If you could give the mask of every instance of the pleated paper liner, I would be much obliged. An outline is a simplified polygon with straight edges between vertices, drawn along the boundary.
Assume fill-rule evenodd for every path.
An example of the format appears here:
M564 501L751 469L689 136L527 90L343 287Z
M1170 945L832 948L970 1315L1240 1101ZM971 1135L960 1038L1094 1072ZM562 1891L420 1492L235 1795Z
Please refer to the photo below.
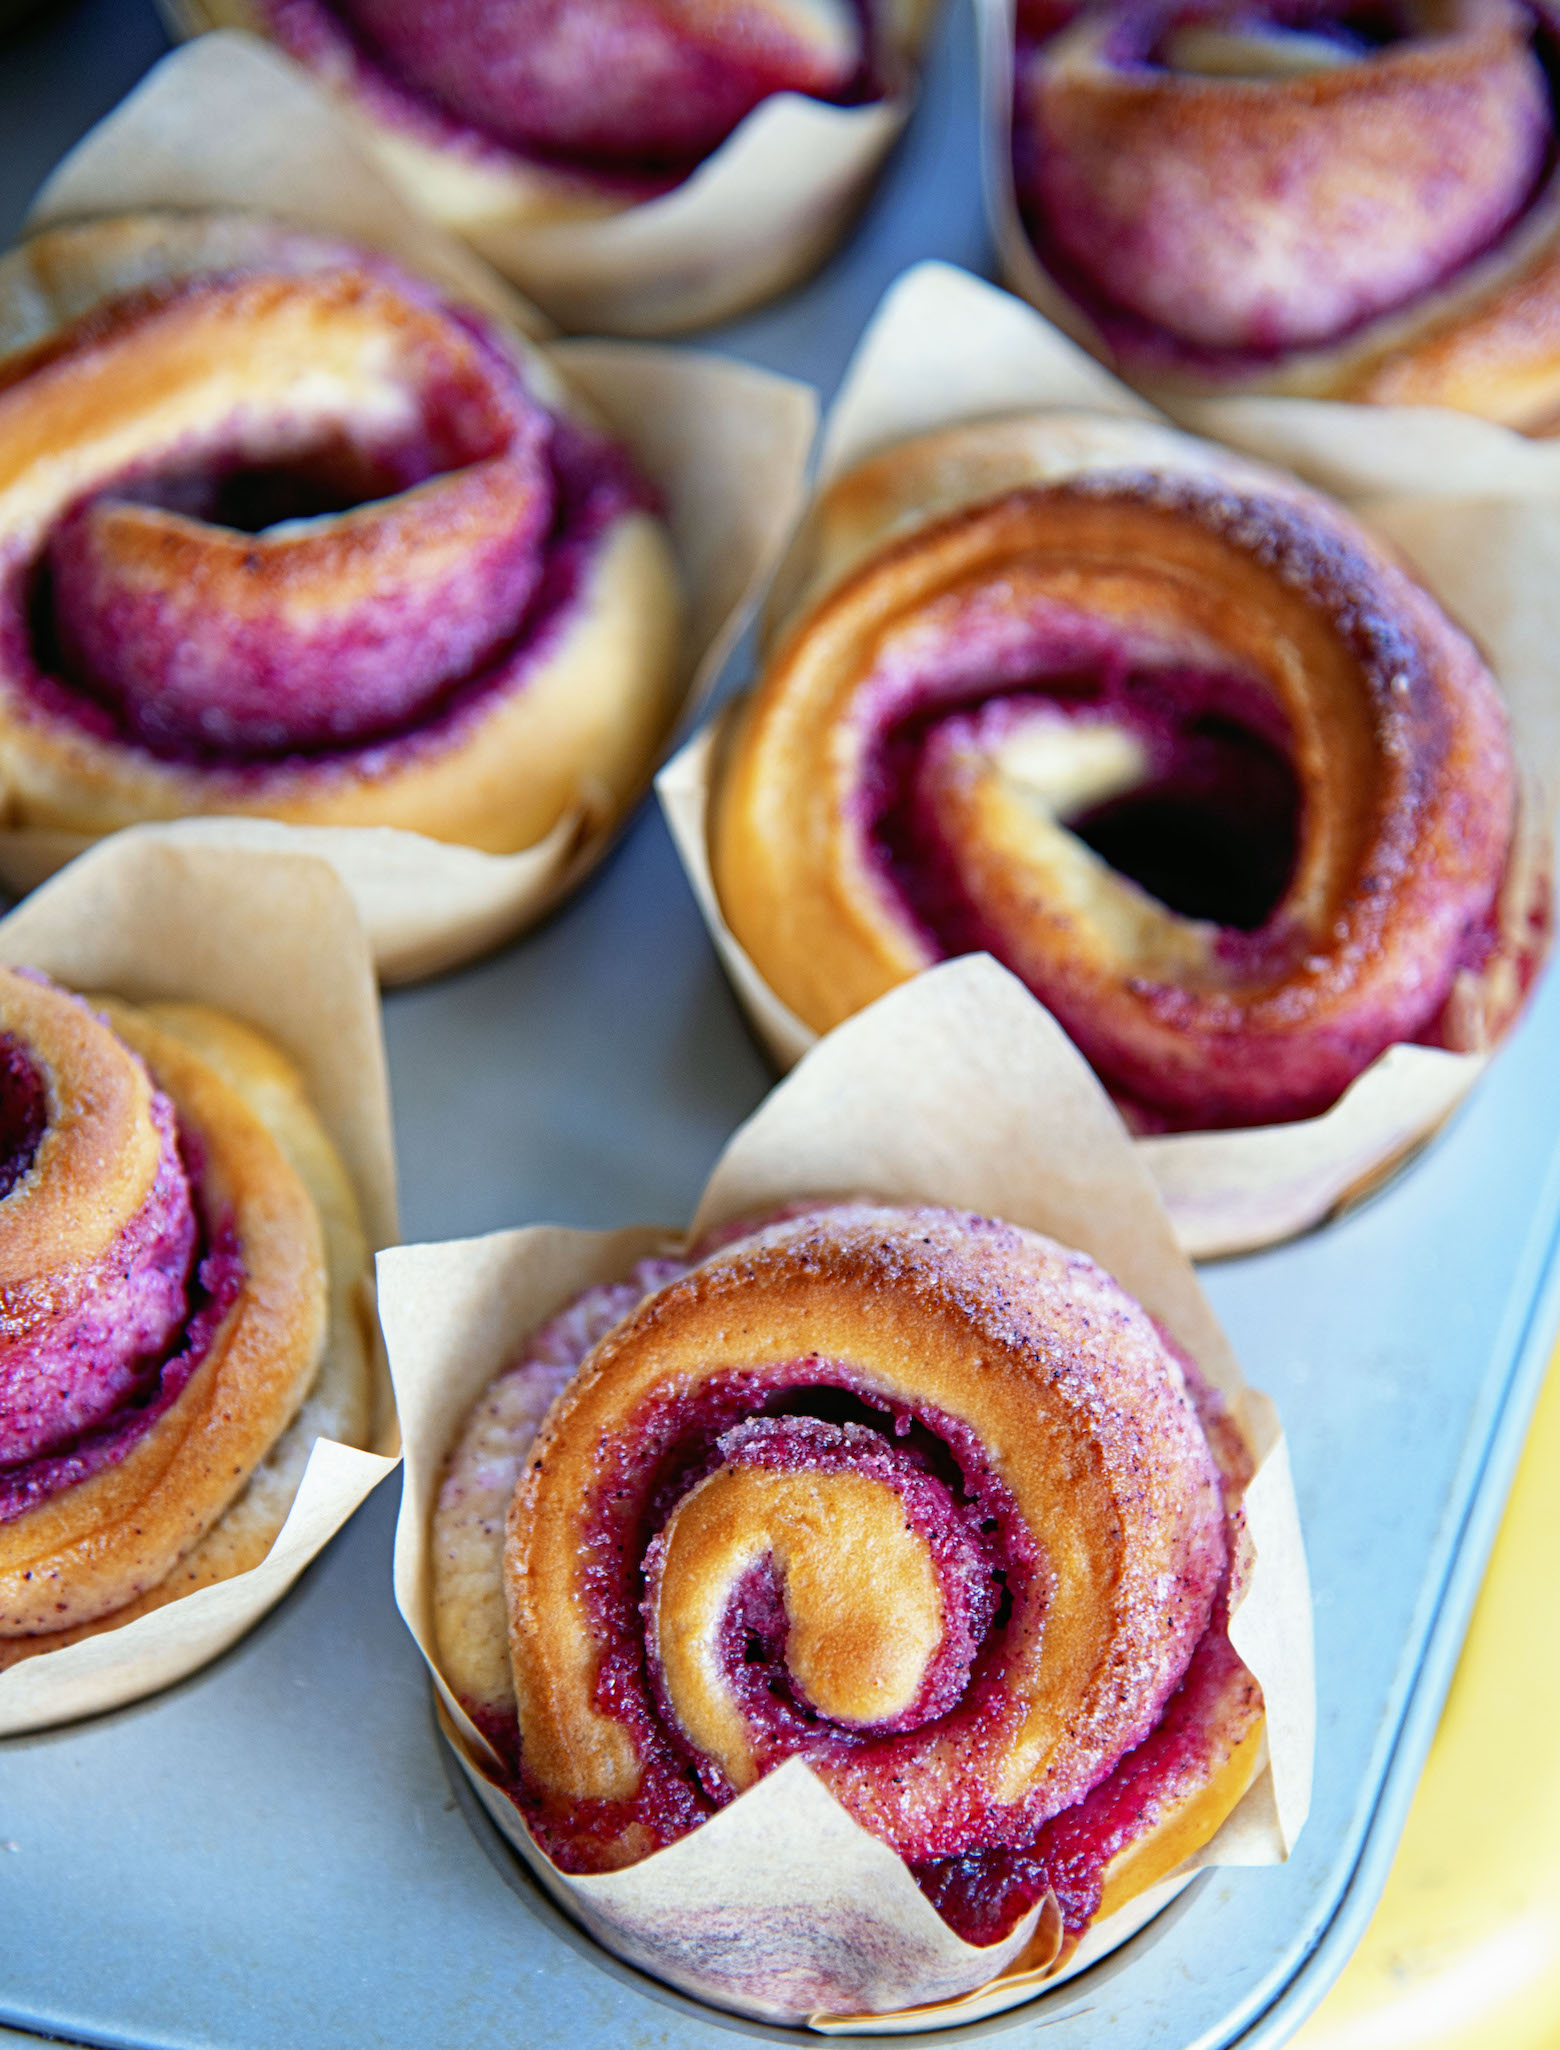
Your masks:
M765 98L688 178L668 193L625 209L544 220L535 217L535 202L507 171L428 147L408 134L383 125L345 99L336 102L414 205L420 192L436 186L458 231L494 268L515 282L567 331L662 337L727 319L796 284L818 267L861 209L914 104L914 73L932 10L923 0L883 0L876 10L887 89L880 99L844 107L790 91ZM223 29L267 33L263 13L248 0L161 0L164 15L176 35Z
M48 181L28 220L30 231L128 211L245 209L382 252L452 297L532 338L546 323L467 249L414 215L369 161L348 125L290 62L250 38L221 33L172 54L75 149ZM565 380L624 442L663 496L687 610L676 706L663 746L695 719L783 545L800 505L816 414L812 393L800 383L714 356L628 343L576 342L550 345L547 353ZM285 827L263 820L200 816L180 829L211 844L301 846L335 863L355 897L384 980L403 981L451 967L531 925L579 883L608 849L630 807L605 808L588 791L537 845L503 856L389 828ZM77 833L0 827L0 879L14 891L29 888L91 842ZM0 338L27 334L35 285L0 272Z
M1447 448L1471 449L1468 492L1447 472L1438 495L1427 497L1418 453L1425 414L1293 400L1241 400L1199 405L1194 430L1295 469L1334 494L1400 552L1449 613L1478 640L1505 694L1524 794L1507 887L1526 904L1546 894L1555 790L1560 787L1560 695L1552 680L1560 638L1560 445L1536 445L1508 431L1440 412L1428 414ZM1163 417L1027 305L951 266L917 265L891 288L863 337L824 425L819 488L883 445L956 423L1057 407L1157 421ZM1489 1056L1400 1043L1375 1060L1325 1114L1283 1125L1150 1136L1135 1141L1190 1255L1199 1259L1251 1250L1312 1227L1377 1183L1426 1142L1467 1095ZM722 919L710 869L706 824L723 731L718 716L660 773L657 791L715 945L754 1029L782 1069L813 1043L813 1033L780 1001ZM768 610L780 616L801 569L799 547L780 565ZM1316 427L1315 467L1303 462L1308 421Z
M1012 1220L1091 1253L1173 1332L1225 1396L1257 1462L1245 1509L1255 1559L1231 1624L1232 1641L1265 1692L1268 1749L1257 1779L1210 1843L1173 1876L1177 1884L1206 1864L1266 1864L1284 1859L1308 1809L1314 1718L1309 1597L1285 1441L1270 1402L1247 1386L1115 1110L1068 1040L1011 976L984 957L947 963L890 994L830 1035L770 1095L724 1150L689 1229L690 1236L799 1198L870 1193L890 1202L934 1202ZM444 1458L472 1401L516 1356L523 1339L588 1285L625 1276L639 1259L683 1242L656 1227L600 1234L540 1226L460 1242L395 1249L380 1260L381 1311L408 1450L395 1568L396 1599L431 1668L445 1727L486 1808L546 1889L610 1950L674 1986L750 2017L882 2031L940 2027L997 2011L1042 1992L1060 1928L1041 1925L1038 1966L1025 1959L1041 1910L990 1951L966 1945L941 1921L898 1858L845 1814L803 1762L794 1759L684 1839L623 1872L583 1878L562 1874L536 1847L491 1773L497 1763L437 1672L429 1581L429 1524ZM1129 1909L1094 1933L1101 1947L1125 1940L1137 1922Z
M354 1187L371 1248L386 1248L397 1240L395 1176L385 1059L371 956L348 894L329 866L303 853L233 852L180 843L151 828L137 828L93 849L0 922L0 962L39 969L68 988L141 1002L184 1000L211 1006L267 1034L296 1066ZM124 1705L187 1676L231 1646L270 1609L394 1464L400 1441L382 1359L372 1452L316 1439L287 1521L261 1564L73 1644L33 1656L0 1673L0 1736L31 1730ZM359 1310L366 1332L376 1332L372 1284L364 1277Z

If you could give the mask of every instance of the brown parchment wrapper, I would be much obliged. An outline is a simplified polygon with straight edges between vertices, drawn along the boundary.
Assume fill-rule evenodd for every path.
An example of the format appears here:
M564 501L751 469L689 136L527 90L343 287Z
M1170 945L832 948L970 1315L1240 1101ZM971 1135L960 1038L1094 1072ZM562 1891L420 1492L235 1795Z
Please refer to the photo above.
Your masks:
M1230 1633L1267 1699L1267 1758L1256 1780L1211 1842L1166 1882L1089 1933L1085 1963L1124 1940L1203 1865L1275 1863L1285 1857L1308 1811L1314 1718L1309 1593L1285 1442L1270 1401L1246 1386L1142 1164L1097 1080L1051 1019L1004 969L983 956L945 963L885 996L825 1039L731 1139L706 1188L689 1235L802 1198L861 1194L963 1207L1041 1230L1101 1261L1177 1336L1223 1393L1257 1460L1245 1507L1253 1557ZM495 1762L436 1669L429 1578L429 1526L444 1459L468 1408L533 1330L589 1284L623 1276L639 1258L683 1242L654 1228L601 1234L538 1226L462 1242L394 1249L379 1262L381 1311L408 1450L394 1573L398 1604L432 1669L444 1729L489 1813L546 1889L611 1951L681 1989L750 2016L849 2031L937 2028L1002 2010L1041 1991L1061 1938L1055 1914L1038 1909L1006 1944L977 1950L951 1934L893 1853L853 1822L801 1760L790 1761L680 1842L617 1874L564 1876L532 1842L515 1808L485 1773Z
M68 988L143 1003L181 999L212 1006L262 1031L293 1061L352 1181L370 1246L382 1249L398 1236L387 1073L371 957L349 896L329 866L300 853L233 852L186 844L144 826L105 840L0 921L0 963L38 968ZM392 1466L399 1441L383 1362L372 1452L317 1439L286 1522L261 1565L75 1643L22 1661L0 1674L0 1735L16 1734L120 1706L185 1677L227 1649L266 1613ZM372 1283L364 1276L360 1312L366 1332L375 1331Z
M126 211L246 209L377 250L438 284L450 297L533 337L541 324L530 307L451 237L415 216L370 162L345 120L293 65L266 46L237 34L218 34L169 55L65 160L44 187L28 221L30 230ZM809 387L711 354L632 345L576 341L546 352L566 382L623 441L662 494L687 609L669 740L696 715L767 577L799 510L817 410ZM567 894L599 860L624 820L626 806L605 817L587 792L542 841L513 855L496 855L390 828L306 827L201 815L179 823L178 831L205 844L300 847L334 863L353 893L385 981L403 981L451 967L525 928ZM0 828L0 880L15 891L28 889L91 842L66 832Z
M1554 687L1554 650L1560 646L1560 444L1535 444L1507 429L1434 409L1363 408L1293 399L1203 401L1180 417L1193 430L1300 471L1395 545L1447 611L1475 636L1504 691L1524 790L1507 890L1528 903L1550 869L1553 804L1560 785L1560 691ZM927 262L907 272L889 292L865 333L823 429L819 486L882 446L941 426L1023 410L1078 408L1153 421L1164 417L1023 302L948 265ZM1135 1141L1192 1258L1248 1251L1308 1228L1372 1189L1431 1136L1464 1098L1489 1056L1400 1043L1376 1059L1325 1115L1284 1125L1146 1137ZM724 730L718 718L684 747L657 779L661 802L713 939L754 1029L782 1069L798 1058L815 1036L771 990L721 917L709 864L706 816ZM1469 450L1470 490L1460 493L1456 472L1442 472L1431 497L1420 442L1427 420L1441 438L1430 445ZM769 616L785 611L801 551L780 565Z
M561 195L549 219L541 176L528 181L380 122L354 98L339 94L335 103L414 205L426 206L539 304L566 331L662 337L730 318L798 283L820 264L857 214L913 105L912 72L930 9L919 0L894 0L876 10L890 90L881 99L847 108L788 91L764 99L688 178L665 195L623 208ZM265 17L247 0L159 0L172 33L189 36L212 30L266 35Z

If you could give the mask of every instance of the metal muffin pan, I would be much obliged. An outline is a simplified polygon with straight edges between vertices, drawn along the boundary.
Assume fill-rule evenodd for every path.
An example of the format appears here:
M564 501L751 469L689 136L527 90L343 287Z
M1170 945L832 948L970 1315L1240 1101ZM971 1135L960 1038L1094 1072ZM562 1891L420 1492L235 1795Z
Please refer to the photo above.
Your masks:
M424 1672L390 1600L391 1479L259 1630L196 1678L140 1706L57 1732L0 1743L0 2042L54 2039L156 2050L403 2050L722 2050L732 2037L803 2039L717 2016L607 1959L544 1900L470 1798L436 1734ZM995 2035L1056 2050L1197 2050L1282 2043L1341 1968L1379 1893L1439 1711L1560 1315L1560 982L1553 975L1473 1100L1421 1158L1358 1212L1284 1248L1205 1269L1205 1282L1253 1381L1277 1398L1290 1435L1316 1598L1320 1722L1315 1806L1288 1867L1206 1874L1140 1938L1039 2004L947 2036L876 2039L910 2045ZM407 1237L437 1238L541 1219L591 1226L685 1218L721 1145L770 1080L735 1010L660 821L648 805L602 873L541 932L464 973L387 1001ZM907 263L927 255L987 267L978 185L973 37L963 0L952 0L911 129L852 243L809 288L704 340L832 389L879 294ZM9 238L38 179L166 46L148 0L83 0L0 42L0 224Z

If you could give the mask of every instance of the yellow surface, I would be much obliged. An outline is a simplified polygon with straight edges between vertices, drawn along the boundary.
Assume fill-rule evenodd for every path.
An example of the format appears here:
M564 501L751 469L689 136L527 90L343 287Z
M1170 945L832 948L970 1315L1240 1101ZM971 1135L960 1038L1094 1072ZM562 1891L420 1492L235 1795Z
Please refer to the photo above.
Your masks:
M1560 1355L1556 1351L1455 1680L1385 1893L1358 1952L1320 2008L1292 2040L1296 2050L1560 2050Z

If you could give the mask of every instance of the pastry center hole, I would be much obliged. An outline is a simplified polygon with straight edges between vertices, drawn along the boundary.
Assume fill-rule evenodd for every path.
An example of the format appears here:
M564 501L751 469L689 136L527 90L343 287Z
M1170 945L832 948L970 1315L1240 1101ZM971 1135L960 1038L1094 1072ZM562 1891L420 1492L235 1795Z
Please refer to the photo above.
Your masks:
M1290 758L1287 719L1265 687L1238 673L1196 666L1139 669L1124 662L1037 679L1004 692L919 706L882 732L862 794L863 826L887 880L923 929L949 955L985 949L1005 959L1005 909L1020 884L1010 880L994 893L988 874L1032 878L1035 892L1047 891L1059 827L1175 914L1243 932L1262 928L1280 905L1297 864L1302 824L1302 792Z
M1275 911L1288 886L1297 857L1301 792L1285 753L1232 720L1211 716L1194 720L1178 734L1168 764L1146 784L1067 820L1071 831L1107 863L1178 914L1242 931L1259 929Z
M453 466L445 452L419 439L376 448L362 445L339 433L309 447L264 458L211 458L174 466L125 482L107 494L126 502L154 507L235 531L254 534L285 521L337 515L398 494Z

